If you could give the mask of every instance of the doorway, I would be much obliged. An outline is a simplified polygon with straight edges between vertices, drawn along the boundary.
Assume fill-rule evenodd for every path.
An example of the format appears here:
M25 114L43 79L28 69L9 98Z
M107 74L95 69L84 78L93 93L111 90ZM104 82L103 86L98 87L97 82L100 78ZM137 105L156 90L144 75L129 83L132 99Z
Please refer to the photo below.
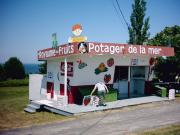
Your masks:
M51 94L51 98L55 97L54 96L54 83L52 82L47 82L47 93L50 93Z
M128 81L129 67L127 66L115 66L115 70L113 83L113 87L118 90L118 99L121 99L128 98Z
M140 97L144 96L145 82L145 66L132 66L131 68L131 72L130 87L130 97Z

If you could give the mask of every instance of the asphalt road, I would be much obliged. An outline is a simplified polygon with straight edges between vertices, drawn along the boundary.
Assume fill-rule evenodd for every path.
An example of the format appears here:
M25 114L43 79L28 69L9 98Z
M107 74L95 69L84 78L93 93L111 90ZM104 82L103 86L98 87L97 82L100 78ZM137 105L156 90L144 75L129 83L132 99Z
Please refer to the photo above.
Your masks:
M1 135L57 135L111 135L126 135L135 132L143 131L144 130L162 126L176 123L180 123L180 102L176 102L172 101L171 102L151 103L153 104L144 105L136 107L130 107L118 110L109 111L92 113L84 115L74 117L70 120L43 125L27 127L28 128L20 128L7 131L3 132L0 132Z

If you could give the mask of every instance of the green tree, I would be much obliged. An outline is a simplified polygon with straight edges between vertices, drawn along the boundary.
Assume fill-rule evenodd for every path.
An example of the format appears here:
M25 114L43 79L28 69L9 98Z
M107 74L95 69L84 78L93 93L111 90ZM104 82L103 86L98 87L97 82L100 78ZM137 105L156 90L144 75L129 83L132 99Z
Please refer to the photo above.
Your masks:
M11 57L10 59L9 57L9 60L5 62L4 67L5 73L7 77L7 78L16 79L21 79L25 78L25 72L24 67L22 63L19 59L15 57Z
M128 29L129 31L129 43L132 44L140 44L138 45L142 44L148 40L150 33L148 31L150 27L149 22L149 17L145 19L146 5L146 1L144 0L134 0L134 4L132 4L132 10L133 10L131 15L130 17L131 27L130 25Z
M6 80L6 77L3 65L1 63L0 65L0 81Z
M176 26L171 27L167 27L159 33L155 35L155 37L149 40L148 43L148 44L152 45L161 46L169 46L174 47L175 55L176 56L165 58L166 59L160 58L158 59L158 63L155 68L156 74L159 78L165 81L174 81L176 75L179 74L180 76L180 26L174 25Z
M47 72L47 61L45 61L45 62L39 65L39 72L42 74L46 74Z

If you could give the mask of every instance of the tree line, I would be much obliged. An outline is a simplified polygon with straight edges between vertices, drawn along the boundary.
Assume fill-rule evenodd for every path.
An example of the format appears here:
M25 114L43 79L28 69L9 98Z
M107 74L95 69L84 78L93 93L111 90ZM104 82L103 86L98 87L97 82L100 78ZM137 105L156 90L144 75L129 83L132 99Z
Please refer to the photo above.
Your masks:
M134 0L134 2L132 5L132 13L130 17L130 26L128 27L129 35L129 39L128 43L131 44L135 44L140 45L144 44L146 45L163 46L174 47L175 52L175 56L166 58L167 57L161 57L157 59L157 64L156 64L154 69L155 71L155 75L160 79L164 81L175 81L175 78L178 74L180 77L180 26L174 25L176 26L166 27L161 32L157 33L154 37L149 39L150 33L149 31L150 27L149 21L150 19L149 17L145 18L146 16L146 1L144 0Z
M24 79L25 77L25 71L24 67L22 63L19 59L15 57L11 57L10 59L9 57L9 61L8 59L4 64L0 64L0 81L2 81L8 79Z
M8 79L23 79L28 75L26 75L24 66L22 62L16 57L10 57L4 64L0 64L0 81L4 81ZM38 65L39 67L38 66L39 70L38 68L40 74L46 74L47 66L47 62L45 62L43 63Z

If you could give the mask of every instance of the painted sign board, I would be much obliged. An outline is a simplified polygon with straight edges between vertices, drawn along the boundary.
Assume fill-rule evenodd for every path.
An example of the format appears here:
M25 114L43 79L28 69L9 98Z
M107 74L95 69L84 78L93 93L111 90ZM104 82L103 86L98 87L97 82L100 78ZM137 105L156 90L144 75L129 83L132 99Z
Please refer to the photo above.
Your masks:
M72 77L73 75L73 62L67 62L67 76L68 76ZM64 66L65 68L64 64L66 63L62 62L61 63L60 67L61 75L64 76Z
M103 55L107 54L116 55L136 55L134 56L148 55L153 57L158 56L174 56L174 48L170 47L154 46L135 45L125 44L107 43L101 43L91 42L87 42L87 47L88 51L87 51L89 55ZM54 58L63 57L69 55L73 55L82 53L78 50L78 43L73 43L71 44L67 44L59 46L58 45L58 49L56 49L50 48L38 51L38 60L46 60L50 58Z
M132 59L131 60L131 65L134 66L138 65L138 59L134 58Z

